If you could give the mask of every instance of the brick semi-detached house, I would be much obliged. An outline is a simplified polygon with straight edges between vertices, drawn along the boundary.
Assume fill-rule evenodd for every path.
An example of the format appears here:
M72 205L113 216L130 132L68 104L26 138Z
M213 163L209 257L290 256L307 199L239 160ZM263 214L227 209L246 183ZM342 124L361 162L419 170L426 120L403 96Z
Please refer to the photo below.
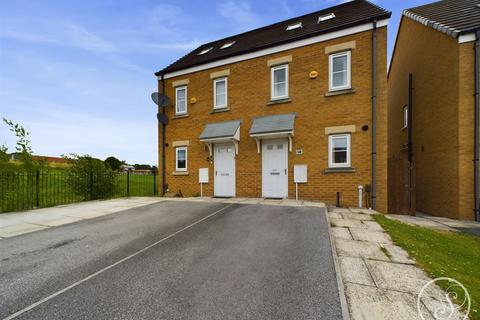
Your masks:
M170 192L186 196L199 195L201 188L199 182L200 169L208 169L208 183L203 184L203 196L236 197L295 198L294 170L298 170L299 177L306 174L306 183L297 184L299 199L320 200L336 204L338 192L341 205L358 206L359 186L366 187L371 205L381 211L387 211L387 23L391 13L366 1L357 0L213 42L201 46L157 73L160 91L170 99L165 108L159 108L160 119L169 118L165 129L165 188ZM162 123L159 127L159 159L162 167Z
M447 0L405 10L403 14L388 77L389 95L389 181L390 211L398 213L413 213L417 211L433 215L461 219L473 220L479 212L479 174L478 170L479 148L478 96L479 88L478 51L480 31L480 0Z

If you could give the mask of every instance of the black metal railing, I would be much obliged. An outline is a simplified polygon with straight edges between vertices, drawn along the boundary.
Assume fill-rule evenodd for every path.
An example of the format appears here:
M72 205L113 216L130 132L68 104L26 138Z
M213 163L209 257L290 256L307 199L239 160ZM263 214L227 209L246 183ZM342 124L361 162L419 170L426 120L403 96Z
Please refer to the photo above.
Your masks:
M76 174L66 171L8 172L0 172L0 212L18 211L39 208L90 200L104 199L133 196L154 196L158 195L157 182L157 176L153 174L115 173L95 174L97 173Z

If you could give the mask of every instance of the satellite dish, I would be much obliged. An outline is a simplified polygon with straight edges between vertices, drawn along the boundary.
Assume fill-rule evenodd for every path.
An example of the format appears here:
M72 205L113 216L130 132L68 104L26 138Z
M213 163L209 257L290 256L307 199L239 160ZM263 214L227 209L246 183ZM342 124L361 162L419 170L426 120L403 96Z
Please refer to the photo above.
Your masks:
M161 113L157 113L157 118L159 123L166 125L168 124L169 120L166 114Z
M169 99L167 96L157 93L159 92L155 92L151 94L151 97L155 104L162 107L167 107L169 104Z

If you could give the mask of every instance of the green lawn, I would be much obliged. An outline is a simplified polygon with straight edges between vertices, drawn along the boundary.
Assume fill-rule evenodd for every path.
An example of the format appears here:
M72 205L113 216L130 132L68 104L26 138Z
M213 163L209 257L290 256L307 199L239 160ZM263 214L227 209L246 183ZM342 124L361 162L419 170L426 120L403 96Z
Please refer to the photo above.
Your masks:
M374 218L390 235L395 243L406 250L417 262L418 266L424 269L431 278L446 277L456 279L466 287L470 294L472 306L470 315L471 319L480 320L480 237L472 236L454 232L439 231L405 224L400 222L391 220L382 215L375 215ZM460 299L463 300L463 292L459 291Z
M76 193L69 182L68 174L65 170L55 169L40 172L37 180L36 173L4 173L0 172L0 213L5 212L27 210L36 207L38 198L38 207L48 207L88 200L90 200L90 193L80 194ZM114 186L112 192L108 197L113 198L132 196L152 196L156 195L156 191L155 185L158 180L152 175L129 174L128 178L126 173L114 173ZM94 194L94 199L98 199Z

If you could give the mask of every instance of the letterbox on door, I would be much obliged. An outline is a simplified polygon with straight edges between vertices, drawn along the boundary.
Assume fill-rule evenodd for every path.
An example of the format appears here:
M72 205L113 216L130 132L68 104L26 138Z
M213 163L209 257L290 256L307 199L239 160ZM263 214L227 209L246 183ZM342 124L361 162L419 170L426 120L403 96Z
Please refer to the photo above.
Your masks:
M307 183L307 165L294 165L294 183Z

